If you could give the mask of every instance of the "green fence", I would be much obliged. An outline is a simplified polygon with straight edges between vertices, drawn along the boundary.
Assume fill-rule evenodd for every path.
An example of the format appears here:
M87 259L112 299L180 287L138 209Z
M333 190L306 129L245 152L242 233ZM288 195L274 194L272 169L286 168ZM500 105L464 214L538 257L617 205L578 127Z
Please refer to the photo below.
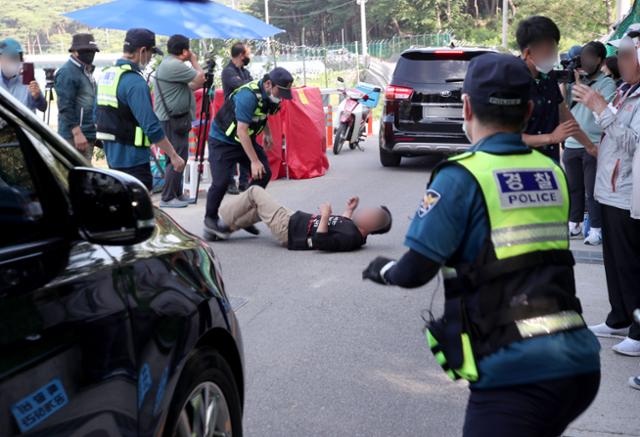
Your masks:
M367 45L369 56L375 57L383 59L388 59L403 52L405 50L411 47L433 47L446 46L450 44L452 40L450 34L446 33L438 33L434 34L427 34L404 36L395 36L389 39L369 41ZM337 52L341 50L345 50L351 53L357 53L362 54L362 45L356 42L330 45L325 48L330 52Z

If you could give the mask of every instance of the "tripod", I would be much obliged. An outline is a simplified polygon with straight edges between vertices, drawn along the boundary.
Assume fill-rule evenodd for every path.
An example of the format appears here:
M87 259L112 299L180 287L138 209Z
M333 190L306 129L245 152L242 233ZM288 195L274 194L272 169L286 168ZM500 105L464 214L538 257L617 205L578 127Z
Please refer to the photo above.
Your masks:
M207 63L207 70L205 74L205 81L202 88L202 99L200 112L196 154L195 159L198 163L197 172L197 179L195 195L195 202L197 205L200 184L203 172L205 148L207 140L207 135L209 128L211 114L210 109L211 97L214 91L214 86L213 81L214 77L215 61L212 57Z
M51 104L54 100L53 93L53 83L47 82L45 86L45 99L47 106L43 115L43 122L45 122L48 126L50 122Z
M53 92L56 68L44 68L45 76L45 100L47 104L47 108L43 114L43 122L46 122L47 125L49 125L50 119L51 107L51 103L54 101Z

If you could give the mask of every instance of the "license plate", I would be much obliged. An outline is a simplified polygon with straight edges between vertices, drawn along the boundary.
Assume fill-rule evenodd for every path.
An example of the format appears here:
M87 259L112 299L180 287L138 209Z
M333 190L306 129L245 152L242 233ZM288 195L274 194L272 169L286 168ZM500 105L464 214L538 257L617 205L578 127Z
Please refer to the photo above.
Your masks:
M424 106L423 109L423 118L463 118L462 107L442 106Z

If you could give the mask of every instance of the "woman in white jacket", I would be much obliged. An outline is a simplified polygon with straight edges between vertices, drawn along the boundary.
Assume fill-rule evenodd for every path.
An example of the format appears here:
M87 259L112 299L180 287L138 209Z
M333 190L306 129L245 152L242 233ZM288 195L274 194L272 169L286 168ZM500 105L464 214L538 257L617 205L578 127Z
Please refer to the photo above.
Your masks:
M614 334L628 335L622 342L612 347L615 352L630 356L640 356L640 324L633 321L633 311L640 306L640 127L640 31L634 28L623 38L613 43L619 47L618 60L621 76L625 83L619 88L613 101L610 105L594 90L582 84L573 87L573 97L593 111L597 122L603 130L603 137L598 149L598 164L595 188L595 197L602 206L603 224L603 255L611 310L604 323L591 327L596 335L607 336Z

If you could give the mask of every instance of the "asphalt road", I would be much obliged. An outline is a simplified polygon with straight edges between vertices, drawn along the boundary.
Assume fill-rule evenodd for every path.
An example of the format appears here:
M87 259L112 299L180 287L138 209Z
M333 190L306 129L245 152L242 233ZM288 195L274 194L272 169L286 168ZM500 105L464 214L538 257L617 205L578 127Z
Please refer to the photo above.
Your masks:
M365 152L345 150L339 157L330 156L331 168L326 176L311 180L273 182L268 190L290 208L313 212L321 202L331 201L337 214L343 211L345 199L354 194L360 195L362 205L388 205L394 214L394 227L388 235L370 237L364 249L349 254L327 254L311 252L289 252L276 244L263 224L258 225L263 232L258 238L240 232L229 241L211 243L221 260L227 290L233 296L244 339L247 383L244 425L246 436L457 436L461 434L467 391L466 384L450 382L430 354L423 337L421 313L429 307L435 291L433 307L437 314L442 306L442 289L435 281L415 291L384 287L361 281L361 270L378 254L396 258L404 252L403 239L411 218L423 194L433 160L413 158L396 169L383 169L378 162L375 139L370 139ZM637 359L616 356L609 350L615 340L603 340L603 382L598 399L587 413L566 432L567 436L583 437L617 435L640 436L639 393L626 386L627 377L640 372ZM579 264L576 269L578 289L589 323L601 322L608 308L603 266L596 264ZM202 201L197 206L169 212L187 229L200 235L204 205Z

